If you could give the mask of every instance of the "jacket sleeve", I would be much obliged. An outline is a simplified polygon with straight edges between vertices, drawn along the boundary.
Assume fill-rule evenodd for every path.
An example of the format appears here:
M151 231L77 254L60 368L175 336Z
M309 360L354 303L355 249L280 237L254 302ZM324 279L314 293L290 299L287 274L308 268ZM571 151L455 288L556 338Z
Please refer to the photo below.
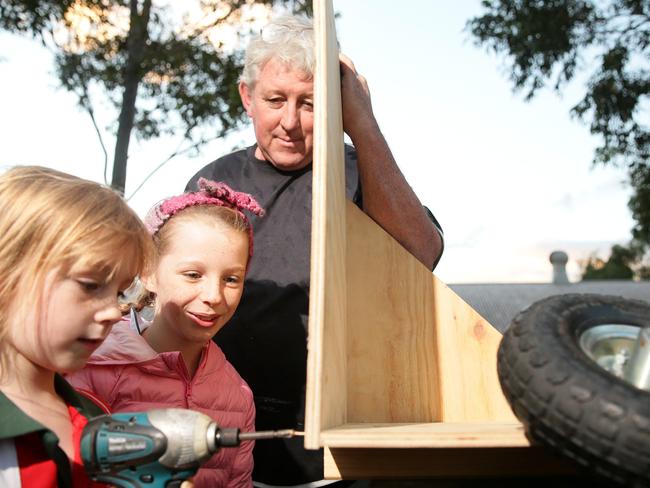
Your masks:
M100 400L106 404L112 409L115 386L119 377L119 372L123 368L117 367L103 367L90 365L86 365L83 369L66 375L65 378L76 390L85 390L90 392Z
M233 468L230 474L230 479L228 485L229 488L250 488L253 486L252 481L253 459L252 451L255 443L252 441L242 443L237 449L237 453L234 462ZM251 432L255 431L255 409L251 393L250 400L248 409L245 414L245 424L241 427L242 431Z

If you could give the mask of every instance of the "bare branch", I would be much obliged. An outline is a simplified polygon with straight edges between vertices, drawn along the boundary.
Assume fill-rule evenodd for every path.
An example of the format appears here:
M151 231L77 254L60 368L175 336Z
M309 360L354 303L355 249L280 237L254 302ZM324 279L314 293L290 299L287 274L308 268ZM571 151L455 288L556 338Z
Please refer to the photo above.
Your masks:
M169 156L160 163L145 177L131 194L131 195L125 198L128 203L135 195L155 173L161 169L166 164L176 157L186 153L201 146L224 136L229 132L224 132L210 138L203 138L182 149L180 147L185 139L182 140L176 150L172 152Z
M108 153L100 130L97 123L94 115L94 111L91 104L87 88L85 85L82 87L83 91L83 96L85 103L82 104L91 119L93 126L95 130L102 150L104 154L104 165L103 178L106 185L110 184L108 180L107 172L108 170Z

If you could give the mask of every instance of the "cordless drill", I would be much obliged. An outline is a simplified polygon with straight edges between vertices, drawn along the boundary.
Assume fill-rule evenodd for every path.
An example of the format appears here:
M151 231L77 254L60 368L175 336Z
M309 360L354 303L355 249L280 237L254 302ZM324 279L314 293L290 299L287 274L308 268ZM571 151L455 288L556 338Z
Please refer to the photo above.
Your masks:
M236 428L221 428L208 416L195 411L177 408L167 408L140 412L105 415L90 420L82 432L80 447L81 455L86 471L93 480L126 488L178 488L182 482L195 474L199 466L208 459L222 447L237 447L244 441L294 436L294 430L243 432Z

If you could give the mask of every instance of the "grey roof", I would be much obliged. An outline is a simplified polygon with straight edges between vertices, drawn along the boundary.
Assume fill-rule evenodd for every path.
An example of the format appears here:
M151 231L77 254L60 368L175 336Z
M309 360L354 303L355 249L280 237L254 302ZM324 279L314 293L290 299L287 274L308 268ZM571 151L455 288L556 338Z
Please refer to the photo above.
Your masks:
M553 295L573 293L591 293L621 296L626 298L639 299L650 303L650 281L632 281L605 280L601 281L584 281L576 283L566 284L451 284L447 285L491 324L500 331L504 331L518 312L522 311L535 302L542 299Z

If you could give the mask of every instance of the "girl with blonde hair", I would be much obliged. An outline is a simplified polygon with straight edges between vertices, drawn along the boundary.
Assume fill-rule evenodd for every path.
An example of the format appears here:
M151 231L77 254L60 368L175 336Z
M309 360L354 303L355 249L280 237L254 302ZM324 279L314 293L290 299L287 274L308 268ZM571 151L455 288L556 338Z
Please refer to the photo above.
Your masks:
M84 472L79 450L79 438L88 418L104 413L97 405L75 392L61 375L79 370L121 317L119 298L136 276L146 270L152 251L151 242L141 221L116 192L99 184L43 167L28 166L10 169L0 177L0 486L38 486L43 487L94 486Z

